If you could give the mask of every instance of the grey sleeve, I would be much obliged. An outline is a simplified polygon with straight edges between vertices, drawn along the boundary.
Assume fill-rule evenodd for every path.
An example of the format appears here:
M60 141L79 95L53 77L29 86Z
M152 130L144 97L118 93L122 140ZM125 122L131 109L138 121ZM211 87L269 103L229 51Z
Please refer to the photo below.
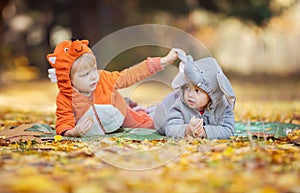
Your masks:
M228 105L225 110L224 116L223 117L219 122L217 125L211 125L209 124L204 126L207 136L208 139L225 139L229 138L234 135L235 127L234 114L231 106L229 105Z
M184 118L182 113L179 108L174 107L170 109L168 118L165 125L165 132L166 136L178 138L182 138L185 137L185 132L187 125L184 121Z
M167 120L170 109L174 102L177 98L177 94L174 92L172 92L164 98L162 102L158 103L155 108L155 111L153 116L154 124L155 127L157 132L162 135L166 135L165 130L166 120Z

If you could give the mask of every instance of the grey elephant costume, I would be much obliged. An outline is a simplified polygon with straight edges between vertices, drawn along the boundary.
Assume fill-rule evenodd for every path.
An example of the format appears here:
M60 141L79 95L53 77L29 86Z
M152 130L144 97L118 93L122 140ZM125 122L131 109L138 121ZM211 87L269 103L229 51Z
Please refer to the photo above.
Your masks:
M186 56L184 52L180 50L177 51L179 57L184 65L184 70L178 73L172 82L172 87L176 90L169 94L161 103L157 104L154 115L154 123L158 133L163 135L175 137L175 138L184 137L186 128L192 117L202 118L204 122L204 127L208 139L221 139L228 138L234 134L234 125L235 125L233 109L234 110L236 97L229 80L226 77L217 61L211 57L201 59L194 62L192 56ZM190 82L195 85L196 85L207 93L211 99L211 101L202 115L197 109L192 109L184 102L183 95L183 85L184 85Z

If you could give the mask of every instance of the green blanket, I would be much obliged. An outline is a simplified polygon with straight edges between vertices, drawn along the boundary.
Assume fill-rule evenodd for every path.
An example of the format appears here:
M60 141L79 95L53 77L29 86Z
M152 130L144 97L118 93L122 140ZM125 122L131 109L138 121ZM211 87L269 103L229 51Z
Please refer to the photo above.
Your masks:
M241 122L237 122L235 126L236 130L235 132L235 136L248 136L250 132L250 134L256 134L258 133L271 135L275 137L285 137L287 134L289 132L296 129L300 129L300 126L295 124L282 123L278 122L253 122L247 123ZM131 140L143 141L144 140L160 140L168 137L160 135L154 130L141 128L140 128L122 128L111 134L108 134L104 136L100 136L101 137L112 137L123 138ZM53 136L56 135L55 130L51 126L44 124L34 124L36 125L26 130L31 131L46 132L50 134L41 135L43 139L53 139ZM63 137L63 139L78 140L83 139L87 140L91 140L99 137L99 136L95 136L93 137L76 138L74 137Z
M258 133L271 135L275 137L286 137L287 134L292 131L296 129L300 129L300 126L295 124L282 123L278 122L251 122L249 123L237 122L235 126L235 135L238 136L248 136L249 134L249 132L253 134L254 133Z
M84 137L79 138L77 137L63 137L63 139L68 140L83 140L85 141L92 140L96 139L100 137L114 137L127 139L131 140L142 141L147 139L148 140L160 140L168 137L164 136L163 136L157 133L155 130L142 128L121 128L119 129L113 133L102 136ZM48 125L44 124L36 124L32 127L27 129L28 131L43 132L47 133L47 134L40 136L44 139L53 139L53 136L57 135L56 134L55 129Z

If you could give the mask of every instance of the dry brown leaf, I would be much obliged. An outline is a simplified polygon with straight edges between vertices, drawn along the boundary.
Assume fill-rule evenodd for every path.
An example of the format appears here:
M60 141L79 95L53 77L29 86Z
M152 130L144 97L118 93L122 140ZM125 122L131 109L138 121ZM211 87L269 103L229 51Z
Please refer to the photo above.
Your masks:
M1 138L0 139L0 146L5 146L9 145L9 141L8 143L5 139Z
M46 133L40 132L27 131L25 130L30 128L35 124L23 124L19 126L14 128L9 127L5 127L1 132L0 130L0 137L6 141L13 142L23 141L34 140L40 143L41 139L37 137Z

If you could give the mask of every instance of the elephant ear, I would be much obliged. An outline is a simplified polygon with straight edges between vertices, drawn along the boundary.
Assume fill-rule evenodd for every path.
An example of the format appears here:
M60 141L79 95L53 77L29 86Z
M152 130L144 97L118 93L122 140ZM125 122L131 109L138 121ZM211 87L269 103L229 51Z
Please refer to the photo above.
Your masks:
M186 62L184 66L184 73L189 80L194 84L197 85L200 81L199 77L199 73L197 67L196 67L192 56L188 55L187 58Z
M223 93L230 104L232 105L233 109L235 108L235 104L236 98L235 94L229 80L228 79L223 72L219 72L217 75L217 80L220 88Z

